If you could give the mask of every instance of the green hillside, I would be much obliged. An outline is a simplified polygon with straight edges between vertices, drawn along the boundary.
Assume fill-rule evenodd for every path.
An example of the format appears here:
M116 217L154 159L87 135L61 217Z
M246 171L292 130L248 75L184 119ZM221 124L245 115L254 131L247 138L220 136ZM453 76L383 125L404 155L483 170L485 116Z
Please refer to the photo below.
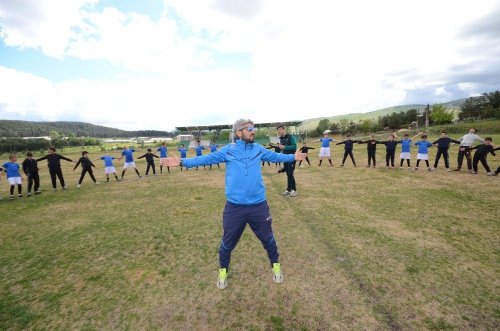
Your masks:
M105 138L116 137L130 137L145 136L149 137L170 136L170 132L164 131L147 130L135 131L127 131L103 126L80 122L59 121L55 122L40 122L11 120L0 120L0 137L31 137L48 136L51 131L55 131L66 136L87 137Z
M353 113L328 117L324 117L318 118L307 119L303 121L303 128L306 130L314 130L322 119L327 119L331 122L337 122L341 120L347 120L356 122L356 121L368 119L376 119L395 112L405 112L411 109L420 109L420 111L423 111L427 105L421 104L412 104L408 105L403 105L385 108L377 110L364 113ZM460 108L460 107L466 99L459 99L445 103L444 103L450 110L454 110Z

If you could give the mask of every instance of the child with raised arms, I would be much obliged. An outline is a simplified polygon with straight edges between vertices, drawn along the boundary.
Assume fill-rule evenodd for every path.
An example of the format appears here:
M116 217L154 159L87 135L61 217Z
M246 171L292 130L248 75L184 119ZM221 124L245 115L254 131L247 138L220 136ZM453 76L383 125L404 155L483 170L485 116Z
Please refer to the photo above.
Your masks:
M23 189L21 175L19 172L19 164L16 163L17 159L17 155L12 153L9 157L9 162L5 162L2 166L7 174L7 180L10 186L10 200L14 200L14 190L17 185L17 198L22 198L23 197L22 193Z
M120 180L117 175L116 170L112 161L116 158L108 154L103 156L93 161L102 160L104 161L105 170L104 168L106 178L106 182L109 182L109 175L112 174L115 176L116 181L120 181Z
M187 152L188 150L186 149L184 144L180 144L180 147L177 148L177 151L179 151L181 159L182 158L186 158L187 156ZM181 171L183 171L182 169L184 168L180 167ZM187 167L186 170L188 170Z
M78 188L80 188L84 177L85 177L86 173L88 172L92 180L95 184L99 184L101 183L97 182L94 176L93 172L92 167L96 167L95 166L89 158L89 153L86 151L82 151L82 156L77 162L74 168L73 167L73 172L80 164L82 168L81 176L77 185Z
M164 164L166 159L168 156L168 149L165 142L163 142L161 146L156 150L160 152L160 174L162 174L163 164ZM167 170L169 174L170 172L170 170L168 166L167 165Z
M380 143L380 142L375 139L375 135L372 134L368 140L364 141L358 142L358 144L367 144L368 162L368 163L367 167L371 167L371 161L373 161L373 168L377 167L376 166L376 145Z
M31 197L31 191L34 183L34 188L35 194L40 194L43 192L39 191L40 184L39 171L37 164L37 162L33 157L32 152L27 152L26 156L28 157L23 161L22 166L23 171L27 177L28 181L27 193L27 197Z
M132 168L134 169L139 178L143 178L142 177L137 169L133 158L133 154L135 151L135 149L124 146L121 154L122 156L118 159L121 160L124 156L125 158L124 168L121 175L121 178L123 181L124 175L127 169Z
M150 168L152 169L154 177L155 176L156 176L154 160L155 157L158 158L158 156L154 154L150 148L148 148L146 153L137 159L146 158L147 166L145 175L148 176Z
M474 147L470 148L470 150L476 149L473 158L473 174L478 174L478 163L481 162L486 171L488 176L492 176L494 175L489 167L487 163L487 156L490 152L493 156L497 155L494 153L495 149L492 144L492 137L484 137L484 144L478 145Z
M450 146L451 142L452 143L460 144L460 141L452 139L448 137L447 136L447 132L443 131L441 133L441 137L437 140L432 143L435 147L437 145L438 150L437 151L436 158L434 164L434 170L438 169L437 168L438 163L441 157L442 155L445 163L445 167L447 171L450 171L449 164L449 159L448 150Z
M12 153L9 157L9 162L5 162L2 166L5 172L6 172L7 180L10 186L10 199L13 200L14 198L14 190L17 185L18 194L17 197L22 199L22 179L19 171L20 167L16 162L17 160L17 155Z
M338 141L334 139L329 137L329 133L330 132L326 131L323 134L323 138L313 141L316 142L321 142L321 146L319 154L320 160L318 166L321 166L321 164L324 158L327 157L331 167L333 164L331 159L330 142L334 142Z
M407 133L404 134L402 139L398 142L402 145L402 150L400 154L400 168L404 167L403 166L404 161L406 160L409 171L411 166L410 164L411 156L411 146L412 140L417 138L421 133L421 132L411 138L409 138L409 134Z
M302 147L300 148L300 152L304 154L306 154L305 159L309 166L311 166L311 164L307 155L308 151L316 148L310 147L309 148L305 142L304 142ZM303 167L302 166L301 164L303 160L300 160L299 163L299 167Z
M415 170L418 170L419 164L421 160L424 160L426 164L429 171L433 170L432 169L429 164L428 152L428 148L434 146L428 141L427 140L427 135L423 134L420 141L416 142L415 145L418 146L417 159Z
M56 153L56 147L48 147L48 154L43 157L37 159L36 161L41 161L46 159L47 160L52 183L53 191L57 190L56 176L58 178L63 190L67 190L65 183L61 167L61 159L70 162L75 162L70 159Z

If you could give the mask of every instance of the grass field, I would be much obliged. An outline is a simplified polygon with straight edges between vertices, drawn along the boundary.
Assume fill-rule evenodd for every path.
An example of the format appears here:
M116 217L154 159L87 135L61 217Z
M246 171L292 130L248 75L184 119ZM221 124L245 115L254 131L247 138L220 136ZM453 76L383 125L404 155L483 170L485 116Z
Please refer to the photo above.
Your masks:
M445 330L492 330L500 328L499 256L500 242L500 177L486 177L482 167L479 175L446 172L443 165L435 172L384 169L384 148L378 148L378 169L366 169L366 148L355 145L355 154L359 167L338 167L342 149L337 146L332 149L335 167L317 167L317 149L312 151L313 167L297 168L296 175L299 195L295 198L281 197L286 181L285 174L277 174L274 166L262 168L286 281L280 285L274 284L265 251L248 227L233 253L228 289L220 290L215 287L218 264L218 248L222 232L221 217L224 201L224 171L192 170L139 179L129 169L123 181L94 186L87 177L82 188L75 188L80 172L71 172L72 164L63 162L63 167L70 190L51 192L45 163L40 161L43 195L6 202L8 187L3 176L1 183L0 220L0 330L78 329L87 330L117 329L144 330L166 329L193 330L324 330L369 329L409 330L420 329ZM500 157L488 157L493 170L500 165ZM103 162L96 162L98 179L103 179ZM451 166L456 166L456 147L452 147ZM137 164L143 174L146 164L141 160ZM431 163L436 152L431 149Z

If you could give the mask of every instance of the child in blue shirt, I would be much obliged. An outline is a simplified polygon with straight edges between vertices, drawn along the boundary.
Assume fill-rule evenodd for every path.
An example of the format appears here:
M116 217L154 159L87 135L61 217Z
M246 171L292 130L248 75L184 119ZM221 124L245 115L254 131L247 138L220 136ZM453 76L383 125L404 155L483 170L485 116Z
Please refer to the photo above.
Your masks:
M194 147L194 149L197 157L198 156L202 156L202 151L206 149L203 145L202 147L200 140L197 141L197 146ZM203 166L205 170L205 165L203 165ZM196 167L196 170L198 170L198 167Z
M428 152L428 148L434 146L430 142L426 140L427 138L427 134L426 136L425 134L421 136L421 141L416 142L415 145L418 146L417 161L416 165L415 170L418 170L418 165L419 167L420 160L425 160L427 166L429 171L432 171L429 164Z
M164 164L166 159L168 156L168 149L165 142L163 142L161 146L156 150L160 152L160 174L162 174L163 164ZM168 166L167 167L168 173L170 173L170 170Z
M182 158L186 158L187 156L187 149L186 149L184 144L181 144L179 148L176 150L180 152L180 157ZM181 171L182 171L183 167L180 167ZM188 170L187 167L186 170Z
M214 144L216 143L214 141L213 143L209 145L210 151L210 153L216 152L218 147L218 144ZM221 164L217 163L218 168L220 171L220 165ZM212 168L212 164L210 164L209 169L210 171Z
M118 159L121 160L124 156L125 158L124 168L121 175L121 179L123 180L124 176L125 173L128 168L133 168L140 179L142 177L136 167L133 157L133 152L135 152L135 149L129 148L125 146L121 154L123 156Z
M104 155L99 158L93 161L102 160L104 161L106 180L106 182L109 182L109 174L113 174L115 177L116 181L120 181L120 179L118 177L113 163L114 157L110 155Z
M22 180L20 172L19 173L20 166L16 163L17 159L17 155L11 154L9 157L9 162L4 163L2 166L6 174L8 182L10 186L10 199L13 200L14 198L14 191L16 184L18 189L18 198L22 198Z
M398 142L402 145L402 150L400 154L400 168L404 167L403 166L404 160L406 160L408 168L409 171L411 166L410 164L411 154L411 146L412 140L418 137L421 133L421 132L411 138L409 138L409 134L407 133L404 134L402 139Z

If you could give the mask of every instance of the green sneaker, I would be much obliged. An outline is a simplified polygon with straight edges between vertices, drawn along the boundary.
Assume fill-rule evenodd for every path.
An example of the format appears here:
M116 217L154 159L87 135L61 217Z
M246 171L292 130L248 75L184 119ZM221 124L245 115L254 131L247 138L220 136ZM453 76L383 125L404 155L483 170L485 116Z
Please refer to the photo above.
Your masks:
M273 263L273 279L275 283L282 283L284 279L283 272L282 274L280 263Z
M220 268L218 272L217 287L220 289L225 289L227 286L227 269L225 268Z

